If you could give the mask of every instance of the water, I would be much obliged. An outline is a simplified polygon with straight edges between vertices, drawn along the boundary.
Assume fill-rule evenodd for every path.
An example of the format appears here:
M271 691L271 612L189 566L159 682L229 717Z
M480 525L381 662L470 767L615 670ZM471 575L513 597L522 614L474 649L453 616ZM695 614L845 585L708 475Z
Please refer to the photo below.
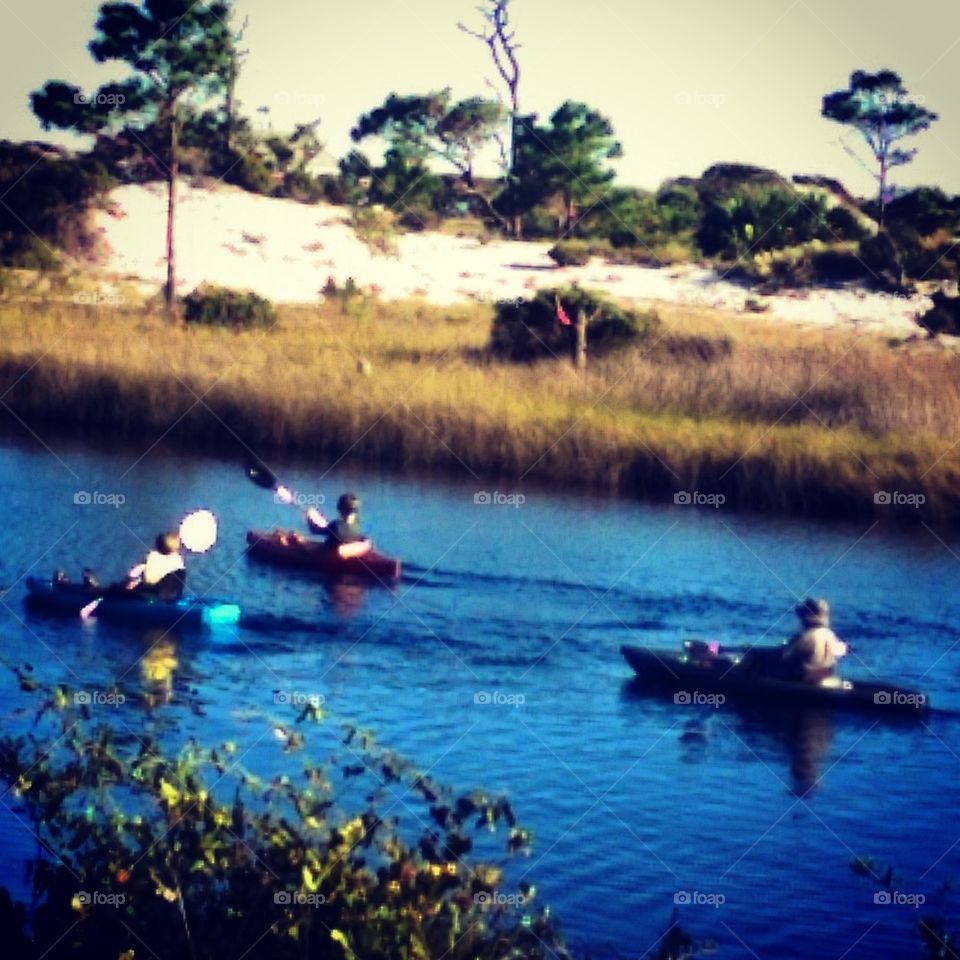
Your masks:
M726 512L559 495L525 488L521 507L474 503L474 494L497 485L389 477L301 464L271 464L303 497L332 500L348 486L362 493L366 522L382 550L403 556L408 573L397 589L325 588L304 575L284 575L245 559L244 530L299 522L296 514L247 481L239 464L156 451L104 450L7 440L0 444L0 476L6 509L0 569L0 647L10 661L30 660L42 677L92 689L137 678L149 640L133 630L37 618L22 609L23 576L92 564L104 580L118 576L143 553L147 542L191 508L210 506L221 516L221 538L213 553L188 561L192 589L242 599L249 622L221 636L182 638L172 702L161 711L180 732L201 732L209 744L231 738L259 752L264 731L249 715L275 709L275 692L323 695L331 711L373 728L381 741L410 756L441 782L506 791L536 839L533 856L514 865L512 878L533 880L575 947L641 957L666 925L678 899L680 922L700 938L716 938L722 957L918 956L916 908L873 903L878 887L849 869L854 855L893 865L896 890L926 896L925 912L956 914L940 887L958 876L957 798L958 726L950 717L897 726L866 717L684 706L634 690L619 644L675 647L683 637L780 640L793 629L793 598L811 593L830 597L838 633L856 646L848 673L892 677L928 691L938 706L960 709L960 598L955 588L960 543L945 533L761 519ZM18 884L17 863L35 848L4 797L0 815L6 882ZM0 715L23 702L9 676L0 678ZM96 503L74 503L81 489Z

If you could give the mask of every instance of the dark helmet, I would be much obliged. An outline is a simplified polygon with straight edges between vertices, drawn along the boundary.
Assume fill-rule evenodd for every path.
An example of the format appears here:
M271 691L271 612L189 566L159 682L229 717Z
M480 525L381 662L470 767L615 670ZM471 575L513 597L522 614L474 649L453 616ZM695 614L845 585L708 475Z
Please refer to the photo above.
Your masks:
M360 505L360 500L358 496L351 492L346 492L339 497L337 503L337 509L340 514L345 517L352 513L356 513L359 509Z
M172 554L178 551L180 547L180 538L178 532L168 532L158 535L155 546L157 551L163 554Z

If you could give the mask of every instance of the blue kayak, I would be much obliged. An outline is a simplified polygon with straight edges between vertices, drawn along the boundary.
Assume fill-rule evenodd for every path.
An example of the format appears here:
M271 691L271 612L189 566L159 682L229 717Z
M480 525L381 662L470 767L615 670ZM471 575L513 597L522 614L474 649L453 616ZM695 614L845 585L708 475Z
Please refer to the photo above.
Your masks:
M26 581L28 593L27 602L33 609L63 616L80 617L81 610L99 599L88 615L103 621L162 628L183 627L208 627L237 624L241 617L241 608L234 602L220 599L185 596L177 600L164 600L139 594L135 591L97 590L80 584L55 583L51 580L28 577Z

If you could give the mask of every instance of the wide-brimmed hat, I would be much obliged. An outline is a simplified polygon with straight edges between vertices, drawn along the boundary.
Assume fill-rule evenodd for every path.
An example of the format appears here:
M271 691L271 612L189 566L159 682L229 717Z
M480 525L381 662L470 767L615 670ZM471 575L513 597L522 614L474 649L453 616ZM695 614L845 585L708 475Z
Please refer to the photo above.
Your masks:
M825 626L829 621L829 605L825 599L806 598L795 609L798 616L805 625L812 626Z

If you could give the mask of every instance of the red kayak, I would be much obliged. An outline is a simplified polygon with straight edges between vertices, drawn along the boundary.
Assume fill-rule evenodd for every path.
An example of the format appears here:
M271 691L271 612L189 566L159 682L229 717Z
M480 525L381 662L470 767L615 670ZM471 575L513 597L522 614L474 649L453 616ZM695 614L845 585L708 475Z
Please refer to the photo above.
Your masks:
M247 532L248 554L254 559L280 566L312 571L331 577L344 577L391 582L399 579L401 572L400 560L381 554L372 548L361 556L342 558L336 550L319 541L310 539L295 532L274 530L269 532L251 531Z

